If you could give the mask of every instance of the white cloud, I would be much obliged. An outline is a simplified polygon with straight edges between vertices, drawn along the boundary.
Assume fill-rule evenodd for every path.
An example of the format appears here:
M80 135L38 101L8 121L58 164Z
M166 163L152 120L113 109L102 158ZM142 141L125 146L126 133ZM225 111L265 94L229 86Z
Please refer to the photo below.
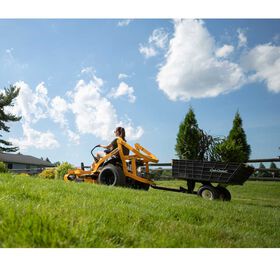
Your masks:
M128 26L132 20L130 19L125 19L127 20L123 20L119 21L117 25L120 27Z
M32 91L28 84L22 81L15 83L15 85L20 88L19 94L14 103L14 106L7 109L7 111L16 115L22 116L25 121L29 123L35 123L39 120L48 117L48 105L49 99L47 90L43 82L37 86L35 91Z
M118 79L127 79L129 76L127 74L121 73L118 75Z
M149 58L157 55L158 54L158 50L163 49L165 48L168 41L168 35L164 30L163 28L159 28L154 30L153 31L151 35L150 35L148 40L148 44L145 45L141 44L139 46L139 51L145 58Z
M125 121L121 121L116 125L119 126L124 127L126 132L126 138L131 141L136 140L138 140L143 135L144 131L142 127L140 126L138 126L135 128L131 120L132 119L127 118Z
M192 98L214 97L238 88L245 82L245 78L241 68L236 64L224 59L217 59L215 55L216 49L215 41L211 36L202 21L194 20L179 20L174 22L175 29L173 38L169 41L169 49L166 55L166 61L160 69L157 77L157 81L160 89L172 100L189 100Z
M66 132L69 138L70 142L77 145L80 144L80 135L76 133L69 129L67 129Z
M226 57L234 51L234 47L231 45L229 45L225 44L224 46L216 50L216 52L215 52L217 57Z
M29 124L28 123L24 123L22 124L23 132L23 138L19 139L11 138L9 139L13 144L14 145L18 146L23 150L28 148L31 147L39 149L53 149L59 147L59 144L55 137L53 133L49 131L45 132L41 132L31 128Z
M246 71L253 71L255 73L248 77L250 81L263 81L266 83L268 90L276 93L280 93L280 47L268 44L259 45L250 50L242 59L242 65Z
M42 119L50 118L56 123L58 123L69 137L70 141L77 143L78 135L74 136L74 132L70 131L68 127L68 123L64 115L68 108L67 102L62 98L58 96L50 100L47 89L44 83L42 82L36 86L35 91L30 88L29 85L22 81L15 83L15 85L20 88L19 96L15 99L14 106L7 108L7 112L22 116L22 120L21 120L24 137L20 140L21 144L16 144L23 149L30 147L36 147L41 149L45 148L47 149L56 147L57 140L55 138L54 134L50 132L38 131L31 128L31 124L36 123ZM42 139L50 139L49 144L42 144ZM13 143L19 143L19 140L13 139Z
M78 131L82 134L92 134L99 138L103 140L110 141L113 136L113 132L120 122L118 118L116 110L109 100L101 95L102 91L101 92L102 79L94 77L94 79L87 83L85 81L81 80L77 83L76 87L70 95L72 99L71 102L70 107L75 116L75 120ZM126 130L128 129L130 134L131 139L137 139L143 134L143 130L140 126L135 129L132 126L130 122L126 128L126 123L123 124Z
M8 48L10 49L6 49L3 56L2 66L4 67L6 71L11 71L15 73L19 72L20 73L27 68L28 68L28 64L24 63L21 63L17 58L15 54L14 48Z
M247 38L245 34L245 31L240 29L237 30L238 36L238 40L239 40L238 45L239 49L241 47L246 47L247 45Z
M51 100L50 109L50 116L55 122L60 124L64 127L67 123L65 116L65 112L66 113L68 109L68 105L66 101L62 98L60 96L56 96Z
M54 122L58 123L64 132L68 137L70 142L76 145L80 143L80 136L76 133L69 129L69 126L68 121L65 115L65 113L69 111L70 109L68 104L67 101L59 96L55 96L51 101L49 113L50 113L50 117Z
M121 82L116 90L114 87L110 92L109 97L118 98L122 96L127 96L128 100L130 103L134 103L136 99L135 95L133 94L134 92L134 88L129 86L129 85L124 82Z
M161 28L153 30L152 34L149 38L149 44L155 45L157 47L162 49L165 48L168 40L168 35L164 30L163 28Z
M72 104L70 104L71 109L75 116L76 120L76 125L80 133L90 133L102 139L108 139L108 135L112 135L112 132L114 128L114 124L110 122L117 118L116 112L114 108L110 102L105 98L101 96L100 86L92 80L87 84L81 79L77 84L73 92L73 97Z
M15 99L14 106L7 109L7 112L22 116L21 122L23 131L23 137L18 139L10 139L14 145L18 145L22 149L33 147L40 149L52 149L60 146L53 133L47 130L43 131L39 131L32 128L32 124L36 123L43 119L47 118L60 126L61 130L66 134L70 142L75 144L79 144L80 138L80 134L92 134L103 140L111 140L114 136L113 131L121 122L127 130L130 139L137 139L142 136L143 130L141 126L134 127L131 121L120 122L115 108L107 98L102 96L102 92L103 80L93 75L88 83L83 80L79 80L73 90L67 92L65 99L59 96L50 99L48 95L48 91L43 82L39 84L34 91L23 81L15 83L21 89L17 98ZM118 95L126 95L132 103L135 99L133 87L129 87L126 83L121 82L115 94ZM70 129L69 122L67 118L71 113L74 116L77 132Z
M7 55L13 58L13 55L12 54L14 49L12 48L8 49L5 50L5 51Z
M143 46L141 43L139 47L139 52L143 55L144 55L145 58L149 58L157 55L157 52L154 47L151 47Z
M91 67L86 67L81 70L81 74L93 74L94 73L94 69Z

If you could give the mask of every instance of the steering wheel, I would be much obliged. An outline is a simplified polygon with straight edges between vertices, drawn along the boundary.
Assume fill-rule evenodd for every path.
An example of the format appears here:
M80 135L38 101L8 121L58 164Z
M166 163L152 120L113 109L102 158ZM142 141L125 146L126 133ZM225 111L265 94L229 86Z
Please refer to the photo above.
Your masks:
M93 158L95 161L96 163L98 160L96 156L95 158L95 154L94 156L93 151L97 148L101 146L99 145L97 145L93 147L91 151L91 154Z

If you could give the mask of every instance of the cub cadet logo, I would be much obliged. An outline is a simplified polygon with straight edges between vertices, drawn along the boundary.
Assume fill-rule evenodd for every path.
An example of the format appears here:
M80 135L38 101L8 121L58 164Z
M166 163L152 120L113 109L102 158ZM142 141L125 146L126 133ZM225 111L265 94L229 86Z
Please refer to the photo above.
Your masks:
M223 173L228 173L228 171L227 170L217 169L212 168L211 170L210 168L210 172Z

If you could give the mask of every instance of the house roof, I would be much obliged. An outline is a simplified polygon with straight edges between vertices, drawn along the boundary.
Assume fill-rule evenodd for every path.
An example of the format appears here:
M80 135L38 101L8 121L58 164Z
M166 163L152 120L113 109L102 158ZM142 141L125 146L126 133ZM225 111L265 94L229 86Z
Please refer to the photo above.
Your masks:
M7 163L18 163L36 165L50 167L54 166L53 164L49 162L32 156L20 154L21 153L16 154L6 153L0 153L0 161Z

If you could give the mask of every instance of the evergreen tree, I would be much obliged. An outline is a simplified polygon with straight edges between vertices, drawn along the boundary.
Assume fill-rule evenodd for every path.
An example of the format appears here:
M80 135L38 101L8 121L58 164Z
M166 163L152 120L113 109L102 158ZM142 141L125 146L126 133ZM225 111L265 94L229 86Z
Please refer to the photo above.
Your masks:
M266 168L264 164L262 163L259 164L259 169L264 169L262 170L257 171L257 176L260 177L269 177L272 175L268 172L270 171L265 170Z
M277 166L274 162L271 162L270 167L270 169L278 169L275 171L271 171L272 176L275 177L279 177L280 171L279 173L279 168Z
M10 132L10 127L5 124L8 122L13 122L18 121L22 118L14 115L10 113L6 113L5 111L5 107L9 106L13 106L12 101L18 96L19 92L20 89L15 87L16 86L11 86L8 88L4 88L4 93L0 92L0 131ZM0 152L14 152L18 150L18 147L13 147L11 142L5 141L7 140L0 139ZM1 133L0 137L2 137Z
M221 159L220 160L228 162L228 161L235 162L247 162L249 159L251 151L250 145L247 142L247 140L245 132L242 126L242 120L240 116L239 112L237 112L233 121L233 126L229 133L228 137L224 139L224 140L215 147L215 150L218 155L220 155Z
M247 143L247 139L246 134L242 126L242 120L240 116L239 112L237 112L233 121L233 126L230 132L228 137L229 141L233 141L234 142L236 146L240 146L242 150L243 153L241 155L240 162L247 162L249 159L251 153L251 149L249 144Z
M197 121L193 110L194 109L190 108L184 119L182 123L180 124L179 129L177 136L177 140L175 148L175 150L180 159L190 159L188 160L197 159L204 159L202 158L201 158L201 154L199 153L200 149L200 141L202 136L200 131L198 127Z

